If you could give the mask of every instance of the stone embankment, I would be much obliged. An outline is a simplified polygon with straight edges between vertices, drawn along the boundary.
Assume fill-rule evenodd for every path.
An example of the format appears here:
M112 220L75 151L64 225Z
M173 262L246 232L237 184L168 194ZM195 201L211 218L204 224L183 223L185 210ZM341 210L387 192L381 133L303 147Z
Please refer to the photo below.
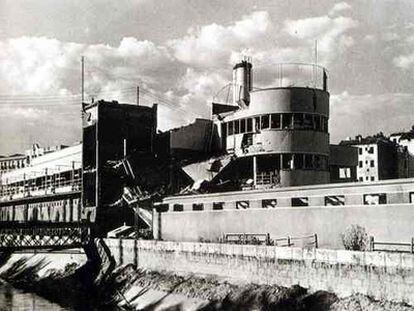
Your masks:
M150 241L131 241L107 240L107 245L100 240L95 242L96 250L88 250L89 258L95 258L94 262L86 261L86 256L81 254L22 254L4 255L0 260L0 277L17 287L32 291L50 300L77 310L98 310L102 309L127 310L281 310L293 311L318 310L346 311L350 310L401 311L414 310L411 306L403 302L392 302L384 298L374 298L354 292L348 295L339 295L333 290L319 290L294 282L295 278L301 277L307 270L306 266L299 265L303 271L290 269L289 265L299 251L292 249L282 251L290 253L290 259L272 260L266 264L260 261L260 256L251 256L264 251L260 248L242 247L240 254L231 256L230 264L238 266L245 273L228 278L230 266L223 266L223 261L210 254L215 250L220 257L226 247L222 245L220 251L214 246L197 243L188 244ZM290 285L260 281L260 273L259 266L287 278L293 270L297 272L295 277L290 275ZM396 274L405 272L405 281L412 279L407 270L401 271L385 266L385 260L382 267L379 271ZM246 282L246 273L259 273L253 282ZM347 266L362 272L355 263ZM401 280L396 277L394 283L398 287ZM232 247L232 252L238 251L240 246ZM334 265L330 263L325 269L331 269ZM348 254L348 260L358 260L354 258ZM331 277L330 273L326 273L321 277ZM302 259L306 256L302 250ZM129 249L131 245L138 248ZM299 264L296 258L293 262Z

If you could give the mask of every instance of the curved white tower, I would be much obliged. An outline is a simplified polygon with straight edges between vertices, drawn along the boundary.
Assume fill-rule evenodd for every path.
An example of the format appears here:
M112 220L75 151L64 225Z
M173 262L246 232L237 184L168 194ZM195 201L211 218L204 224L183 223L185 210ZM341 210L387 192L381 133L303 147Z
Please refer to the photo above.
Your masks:
M250 99L250 93L252 89L252 65L248 60L243 60L235 65L233 68L233 103L241 106L245 106L249 105Z
M233 173L241 183L249 179L253 179L256 185L266 184L286 186L329 183L328 161L329 157L329 135L328 130L329 108L329 94L326 89L327 79L325 68L313 65L301 65L297 72L302 73L306 70L311 75L302 80L287 77L287 73L291 74L294 70L284 64L284 76L277 75L280 79L279 86L252 91L251 78L251 64L247 62L241 62L234 67L233 75L235 84L242 86L240 93L234 93L235 100L246 105L241 105L239 110L221 116L221 130L223 144L228 153L234 154L237 158ZM287 86L281 82L288 81Z

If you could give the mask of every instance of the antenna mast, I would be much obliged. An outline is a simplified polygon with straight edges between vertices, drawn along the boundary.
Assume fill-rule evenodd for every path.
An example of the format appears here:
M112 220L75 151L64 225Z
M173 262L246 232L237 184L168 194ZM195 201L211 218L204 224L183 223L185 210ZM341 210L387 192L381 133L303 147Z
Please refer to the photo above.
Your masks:
M81 88L82 104L84 101L84 56L82 56L81 59Z
M314 55L315 59L314 60L314 68L313 72L314 80L314 86L316 89L318 80L317 74L318 72L318 42L319 41L315 40Z

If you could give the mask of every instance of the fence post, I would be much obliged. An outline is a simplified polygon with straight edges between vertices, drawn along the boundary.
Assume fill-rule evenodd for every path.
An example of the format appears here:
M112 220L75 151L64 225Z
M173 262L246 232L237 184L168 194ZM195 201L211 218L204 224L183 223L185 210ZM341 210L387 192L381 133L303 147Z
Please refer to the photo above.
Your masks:
M266 245L270 245L270 235L268 232L266 235Z
M375 250L374 245L374 237L372 236L370 236L370 251L374 251Z
M316 232L314 235L315 248L318 248L318 240Z
M289 248L291 245L290 236L287 237L287 243Z
M412 237L411 240L411 253L414 253L414 237Z

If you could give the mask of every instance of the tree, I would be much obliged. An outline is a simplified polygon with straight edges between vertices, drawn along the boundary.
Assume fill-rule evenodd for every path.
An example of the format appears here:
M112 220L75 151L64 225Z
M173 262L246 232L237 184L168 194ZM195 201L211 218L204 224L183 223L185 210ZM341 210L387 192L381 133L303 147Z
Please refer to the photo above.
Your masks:
M365 250L368 244L368 236L364 227L360 226L356 224L353 224L348 227L342 235L342 241L345 248L345 249L349 250L360 251Z

